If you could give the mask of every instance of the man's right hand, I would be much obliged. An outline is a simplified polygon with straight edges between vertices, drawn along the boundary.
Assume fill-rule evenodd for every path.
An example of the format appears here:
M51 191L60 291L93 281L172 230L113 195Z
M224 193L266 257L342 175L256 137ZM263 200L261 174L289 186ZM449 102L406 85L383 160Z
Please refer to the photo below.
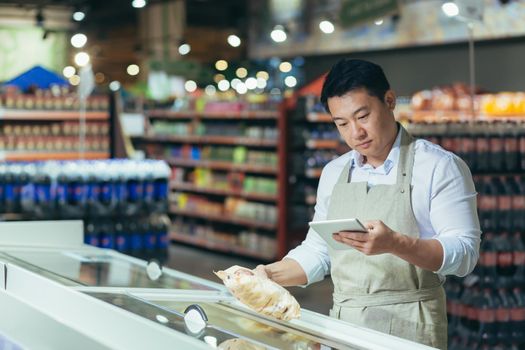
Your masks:
M266 278L271 279L271 271L268 269L267 269L265 265L261 264L260 264L253 270L255 274L256 275L262 278Z
M259 265L253 270L255 274L259 275L259 276L268 278L277 283L283 286L292 286L303 285L307 283L307 276L299 263L292 259L285 258L283 260L266 265Z

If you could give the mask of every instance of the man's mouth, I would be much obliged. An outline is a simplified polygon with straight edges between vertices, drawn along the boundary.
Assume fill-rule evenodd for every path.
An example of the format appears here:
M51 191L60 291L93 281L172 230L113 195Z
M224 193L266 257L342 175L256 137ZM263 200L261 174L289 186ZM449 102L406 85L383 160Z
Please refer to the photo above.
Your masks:
M372 141L370 140L371 141L367 141L363 143L357 145L357 147L363 148L365 149L369 147Z

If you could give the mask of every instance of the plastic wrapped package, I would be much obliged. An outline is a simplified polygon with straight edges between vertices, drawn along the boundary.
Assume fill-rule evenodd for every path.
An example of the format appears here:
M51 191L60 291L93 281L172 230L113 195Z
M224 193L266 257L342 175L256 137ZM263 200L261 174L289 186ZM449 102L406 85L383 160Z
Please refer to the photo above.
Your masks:
M235 265L223 271L214 272L223 282L233 295L241 302L255 311L261 314L283 320L288 320L300 317L300 306L296 300L287 290L271 280L260 276L256 274L251 270L240 266Z

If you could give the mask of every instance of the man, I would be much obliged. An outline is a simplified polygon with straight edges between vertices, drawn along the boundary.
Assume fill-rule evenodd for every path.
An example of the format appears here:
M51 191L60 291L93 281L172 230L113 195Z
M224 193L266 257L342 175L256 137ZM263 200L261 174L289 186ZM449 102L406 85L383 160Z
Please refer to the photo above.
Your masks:
M334 283L333 306L329 315L349 322L439 348L447 348L447 325L445 295L442 285L446 274L464 276L472 271L479 257L480 229L476 209L476 193L469 169L459 157L425 140L415 140L393 119L396 98L380 66L367 61L346 59L338 62L326 76L320 100L332 117L342 137L352 150L327 164L323 170L319 183L314 220L338 219L358 217L369 232L338 232L333 235L334 239L349 246L347 250L333 250L311 229L302 244L290 252L283 260L265 266L260 264L255 270L284 286L307 285L323 279L330 272Z

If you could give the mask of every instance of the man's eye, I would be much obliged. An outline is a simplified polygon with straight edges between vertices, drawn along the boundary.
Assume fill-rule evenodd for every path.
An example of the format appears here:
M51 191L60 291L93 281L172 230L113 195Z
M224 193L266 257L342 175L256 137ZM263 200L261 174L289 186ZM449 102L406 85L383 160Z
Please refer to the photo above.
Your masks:
M347 125L347 123L343 123L336 125L339 127L343 127Z
M358 118L360 120L361 120L369 116L369 114L365 114L367 115L364 115Z

